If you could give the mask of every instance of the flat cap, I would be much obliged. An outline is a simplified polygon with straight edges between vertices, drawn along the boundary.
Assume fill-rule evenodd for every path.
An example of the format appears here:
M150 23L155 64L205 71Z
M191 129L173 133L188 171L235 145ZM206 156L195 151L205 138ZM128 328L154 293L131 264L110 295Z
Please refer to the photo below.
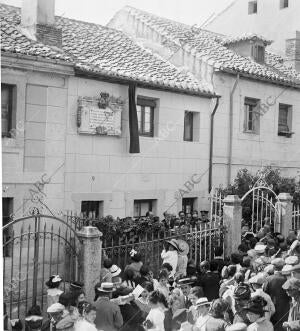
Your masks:
M265 283L266 279L266 277L264 273L258 273L258 274L254 276L249 279L249 283L256 284L264 285L263 284Z

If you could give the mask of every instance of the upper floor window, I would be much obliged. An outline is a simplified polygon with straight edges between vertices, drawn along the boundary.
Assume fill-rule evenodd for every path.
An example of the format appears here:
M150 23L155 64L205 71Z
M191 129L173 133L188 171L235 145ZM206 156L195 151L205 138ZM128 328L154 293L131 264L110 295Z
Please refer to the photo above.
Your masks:
M253 45L252 48L252 54L255 61L259 63L264 63L265 59L265 47L260 45Z
M259 118L260 118L258 109L257 108L259 105L259 99L249 98L246 97L244 103L244 114L245 118L244 125L244 130L245 132L258 134L259 132Z
M289 0L280 0L280 9L287 8L288 8L289 4Z
M290 105L283 104L279 104L278 126L278 135L281 136L291 137L292 133L293 135L292 128L292 106Z
M250 14L254 14L257 13L257 1L249 1L248 6L248 12L249 16Z
M200 121L200 114L197 112L185 111L184 120L184 135L183 140L186 141L199 141Z
M138 97L137 100L137 104L136 106L137 110L138 122L139 134L142 136L146 136L153 137L154 135L154 110L156 106L156 104L155 100Z
M15 86L6 84L1 84L1 116L2 132L2 136L11 137L11 133L15 126L13 122L14 116L13 117L14 108L14 104L13 95Z

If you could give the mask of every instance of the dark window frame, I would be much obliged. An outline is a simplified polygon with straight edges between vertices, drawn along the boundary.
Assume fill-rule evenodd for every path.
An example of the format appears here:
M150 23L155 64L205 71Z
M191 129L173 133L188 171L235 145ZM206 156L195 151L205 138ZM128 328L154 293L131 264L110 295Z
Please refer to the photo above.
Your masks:
M194 128L194 113L190 111L185 111L184 122L184 129L183 140L186 141L194 141L194 132L193 134ZM191 122L192 123L187 123L188 118ZM189 127L190 132L187 131L187 127Z
M264 63L265 61L265 47L262 45L258 45L256 44L252 46L252 54L255 61L259 63Z
M13 116L14 106L13 101L15 85L3 83L1 83L1 91L2 93L2 88L8 89L9 96L8 97L8 125L7 132L2 132L3 128L1 128L1 133L2 137L6 137L11 138L12 136L11 131L12 133L13 125ZM2 99L1 101L1 116L2 114Z
M156 103L154 99L150 99L140 98L138 96L137 101L137 106L140 106L140 120L138 124L139 128L139 135L141 136L150 137L154 137L154 111L156 107ZM147 106L150 110L150 131L146 131L145 128L145 109Z
M249 1L248 4L248 15L257 14L257 1Z
M147 215L141 215L141 204L144 203L149 203L149 206L148 211L153 211L155 202L156 199L135 199L134 202L134 213L133 217L144 217ZM138 214L140 215L135 215L135 207L137 203L138 204L139 208Z
M195 203L197 198L193 197L191 198L182 198L182 212L183 210L186 215L187 213L186 206L191 206L191 211L190 209L189 213L192 213L195 208Z
M291 126L293 122L288 120L292 117L291 111L292 113L292 105L287 104L279 103L278 114L278 136L284 136L288 138L290 138L292 135L293 134ZM286 121L285 123L281 122L280 124L280 120L282 117L280 113L283 110L287 111L286 112Z
M280 0L280 9L284 9L289 7L289 0Z
M100 212L101 203L103 203L103 201L99 200L82 200L81 203L81 211L82 215L84 213L86 214L85 217L89 218L90 211L91 212L93 213L95 210L95 217L96 219L100 217L101 217ZM86 211L82 209L91 209L88 211Z
M255 98L245 97L244 100L244 114L245 118L244 127L244 132L247 133L259 134L259 119L260 117L255 108L259 106L260 100ZM251 120L252 128L249 128L249 118L250 112L252 117ZM250 109L247 108L248 105Z

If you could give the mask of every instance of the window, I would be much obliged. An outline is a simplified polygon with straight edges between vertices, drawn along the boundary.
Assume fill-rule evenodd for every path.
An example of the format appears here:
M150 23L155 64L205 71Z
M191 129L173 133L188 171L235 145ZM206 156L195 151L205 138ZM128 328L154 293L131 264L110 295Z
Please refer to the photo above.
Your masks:
M136 106L137 110L138 122L139 134L142 136L146 136L153 137L154 135L154 110L156 106L156 104L155 100L151 99L147 99L138 97L137 100L137 104Z
M2 226L3 226L9 223L11 219L10 220L10 216L13 212L13 198L2 198ZM4 243L3 250L3 257L7 257L11 256L12 251L12 247L11 244L9 244L5 245L6 242L10 240L12 236L12 232L13 228L11 227L7 227L3 232L3 245Z
M187 111L185 111L184 122L184 141L193 141L193 112Z
M259 101L258 99L250 98L245 98L244 104L245 114L244 131L250 133L254 133L258 134L259 132L259 118L260 118L258 109L257 108L259 105Z
M294 133L292 131L291 133L292 125L292 106L284 104L279 104L279 108L278 125L278 135L281 136L292 137L290 136Z
M198 112L185 111L184 122L184 133L183 140L186 141L199 141L200 135L200 113Z
M289 0L280 0L280 9L288 8L289 4Z
M151 211L154 212L156 200L150 200L145 199L141 200L134 200L134 217L141 217L146 216L147 211Z
M93 219L98 218L103 216L103 201L82 201L81 204L81 211L82 217L92 218Z
M265 59L265 47L260 45L253 45L252 48L252 55L255 61L259 63L264 63Z
M14 109L13 104L13 98L14 86L12 85L5 84L1 84L1 112L2 136L11 137L11 131L14 127L13 126L13 113Z
M186 213L184 214L190 213L194 210L196 201L196 198L183 198L182 201L182 210Z
M249 16L250 14L254 14L257 13L257 1L250 1L248 4L248 12Z

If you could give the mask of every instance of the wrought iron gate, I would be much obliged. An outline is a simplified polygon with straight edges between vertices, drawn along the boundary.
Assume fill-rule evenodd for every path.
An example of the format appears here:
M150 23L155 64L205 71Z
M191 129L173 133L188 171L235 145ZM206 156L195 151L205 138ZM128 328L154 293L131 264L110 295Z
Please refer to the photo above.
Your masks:
M80 272L79 255L81 243L74 228L62 219L53 216L38 214L14 220L9 223L2 228L3 233L5 233L5 239L3 243L3 255L4 301L7 305L7 310L11 318L18 318L23 317L31 306L38 304L45 314L47 302L47 288L45 283L52 274L59 274L63 279L63 288L65 289L71 281L80 281Z
M251 231L256 232L262 227L266 224L269 224L272 232L280 232L281 228L281 207L280 202L277 195L270 187L264 186L256 186L249 190L242 198L242 203L243 211L242 215L244 224L248 225Z

